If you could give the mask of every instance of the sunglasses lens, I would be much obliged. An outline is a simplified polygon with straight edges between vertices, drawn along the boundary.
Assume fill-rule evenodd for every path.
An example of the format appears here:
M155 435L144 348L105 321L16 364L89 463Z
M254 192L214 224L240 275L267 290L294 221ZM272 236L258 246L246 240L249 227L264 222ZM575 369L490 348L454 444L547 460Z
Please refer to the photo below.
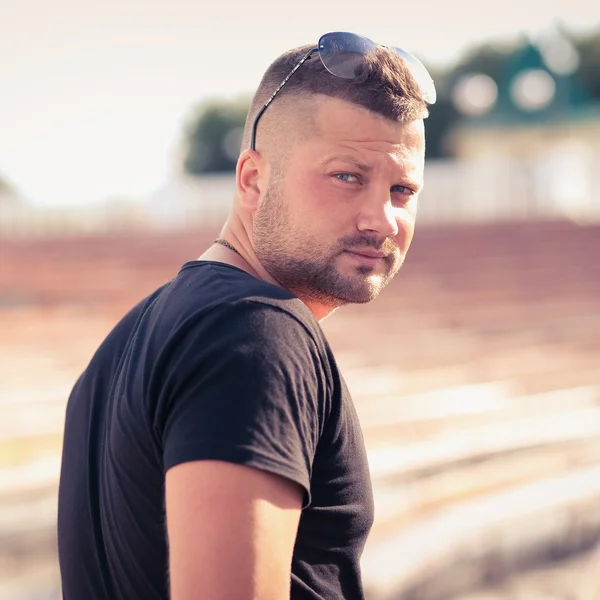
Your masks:
M335 32L337 33L327 33L320 38L318 46L320 57L326 69L335 76L346 79L353 79L360 76L366 67L364 60L364 55L375 48L375 44L366 38L352 33Z
M361 76L366 68L364 56L375 49L376 44L367 38L356 34L344 32L335 32L325 34L320 38L318 47L321 60L326 69L335 76L346 79L353 79ZM413 55L399 48L393 48L392 50L402 57L407 64L415 80L419 86L424 100L429 104L435 104L437 97L434 82L424 65Z
M424 65L413 55L399 48L393 48L394 51L402 57L407 64L413 77L419 86L424 100L429 104L434 104L437 98L437 94L433 80Z

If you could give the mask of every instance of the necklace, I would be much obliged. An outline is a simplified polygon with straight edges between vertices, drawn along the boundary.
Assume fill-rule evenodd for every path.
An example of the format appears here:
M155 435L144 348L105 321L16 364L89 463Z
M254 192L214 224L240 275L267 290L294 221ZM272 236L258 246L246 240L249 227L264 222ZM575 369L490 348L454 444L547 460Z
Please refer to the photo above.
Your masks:
M216 243L221 245L231 250L237 254L241 256L240 252L232 245L224 239L218 238L214 240L214 243Z

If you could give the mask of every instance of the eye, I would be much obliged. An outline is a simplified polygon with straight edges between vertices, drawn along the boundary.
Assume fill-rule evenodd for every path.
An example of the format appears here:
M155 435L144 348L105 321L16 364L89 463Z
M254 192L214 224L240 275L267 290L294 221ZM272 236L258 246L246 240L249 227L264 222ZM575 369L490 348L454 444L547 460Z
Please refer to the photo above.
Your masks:
M402 185L394 185L391 189L392 194L393 193L399 193L405 195L413 195L415 194L414 190L406 186Z
M351 173L347 173L343 172L345 173L337 173L333 175L335 178L343 182L348 183L361 183L361 180L359 176L355 174Z

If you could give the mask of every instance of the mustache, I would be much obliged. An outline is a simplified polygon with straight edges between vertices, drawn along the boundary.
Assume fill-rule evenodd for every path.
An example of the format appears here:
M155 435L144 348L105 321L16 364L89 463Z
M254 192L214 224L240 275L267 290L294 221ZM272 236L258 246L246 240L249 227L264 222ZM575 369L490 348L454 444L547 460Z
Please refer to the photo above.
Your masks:
M361 234L355 234L357 235L345 236L339 240L339 244L340 252L354 248L370 248L390 254L395 253L398 249L397 245L390 239L386 237L383 238L371 235Z

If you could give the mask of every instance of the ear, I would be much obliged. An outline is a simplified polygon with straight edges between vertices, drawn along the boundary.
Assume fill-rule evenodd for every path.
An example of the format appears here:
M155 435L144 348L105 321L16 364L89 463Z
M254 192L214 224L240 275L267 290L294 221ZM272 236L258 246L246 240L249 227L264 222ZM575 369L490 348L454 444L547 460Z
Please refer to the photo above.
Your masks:
M261 184L264 180L265 162L262 156L258 152L248 149L242 152L238 160L236 168L236 185L238 197L242 207L251 212L255 212L259 206L262 193Z

